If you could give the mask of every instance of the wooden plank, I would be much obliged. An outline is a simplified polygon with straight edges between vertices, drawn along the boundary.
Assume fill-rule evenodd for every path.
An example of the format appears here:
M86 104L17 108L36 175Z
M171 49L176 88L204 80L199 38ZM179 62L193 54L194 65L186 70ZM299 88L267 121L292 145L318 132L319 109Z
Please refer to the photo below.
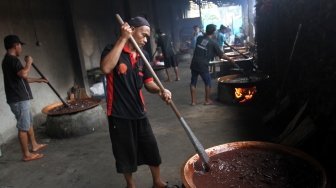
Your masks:
M285 138L283 140L281 143L282 144L292 146L298 146L302 144L312 133L314 133L316 127L313 121L310 117L307 116L297 127L294 131Z
M286 137L297 127L297 123L300 118L302 115L307 106L308 102L306 102L300 109L298 112L292 120L287 126L285 130L281 133L282 134L273 140L276 142L280 142Z

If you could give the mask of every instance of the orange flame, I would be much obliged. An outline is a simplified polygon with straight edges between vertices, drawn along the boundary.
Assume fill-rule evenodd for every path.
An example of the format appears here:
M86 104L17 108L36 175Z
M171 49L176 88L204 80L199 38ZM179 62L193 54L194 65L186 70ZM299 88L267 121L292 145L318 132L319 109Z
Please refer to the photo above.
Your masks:
M252 99L254 95L257 91L256 86L252 86L254 87L244 88L235 88L235 98L240 102L238 103L243 103Z

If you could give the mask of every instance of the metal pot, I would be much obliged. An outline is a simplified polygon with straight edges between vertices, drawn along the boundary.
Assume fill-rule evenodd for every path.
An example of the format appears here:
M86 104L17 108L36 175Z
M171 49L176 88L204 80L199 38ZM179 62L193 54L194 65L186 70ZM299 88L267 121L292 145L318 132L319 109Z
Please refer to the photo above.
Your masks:
M238 70L237 72L241 72L240 73L228 75L217 78L218 84L225 84L235 88L244 87L248 87L255 86L259 83L269 78L269 75L265 74L261 72L243 72Z
M64 104L60 102L51 104L43 108L42 111L45 114L53 116L60 115L64 115L71 114L87 110L88 109L95 107L99 105L101 101L100 99L90 98L86 98L82 99L79 99L68 101L68 106L64 106Z
M221 154L231 154L222 156L230 156L234 152L242 152L242 159L244 159L248 156L251 157L251 152L256 151L257 156L261 156L258 152L260 151L271 154L266 157L260 157L261 160L270 161L256 164L252 161L241 161L233 155L227 158L222 158L223 164L222 169L221 173L225 176L229 175L237 181L233 182L230 182L230 186L239 187L240 185L235 184L242 184L248 180L256 178L260 176L266 180L269 184L266 185L279 185L278 183L286 184L291 183L296 184L298 181L302 188L310 186L323 188L327 187L327 176L323 167L313 158L307 154L297 149L288 146L266 142L254 141L240 141L236 142L228 143L212 147L205 150L210 158L210 172L203 172L199 173L197 165L199 162L199 156L196 154L187 160L181 169L181 173L183 184L186 188L211 187L223 187L223 184L216 182L216 178L210 183L216 185L199 185L205 183L206 181L197 184L196 182L202 179L204 174L208 175L217 170L213 168L211 160ZM306 170L314 172L313 178L309 179L309 177L298 177L300 176L299 172L306 172ZM247 169L235 168L231 169L226 167L234 166L237 161L247 165ZM293 166L283 166L282 162L289 159L295 159ZM285 172L283 177L277 176L280 168ZM222 178L218 181L231 181L230 178ZM263 169L261 165L272 165L267 169ZM290 182L284 181L280 178L295 180ZM240 177L240 172L248 176L249 177ZM293 172L295 177L290 176L287 172ZM314 185L306 185L312 183L313 181ZM250 153L245 153L245 151L250 151ZM256 172L254 173L249 173L249 171ZM302 165L295 165L299 163ZM273 187L264 185L267 187Z

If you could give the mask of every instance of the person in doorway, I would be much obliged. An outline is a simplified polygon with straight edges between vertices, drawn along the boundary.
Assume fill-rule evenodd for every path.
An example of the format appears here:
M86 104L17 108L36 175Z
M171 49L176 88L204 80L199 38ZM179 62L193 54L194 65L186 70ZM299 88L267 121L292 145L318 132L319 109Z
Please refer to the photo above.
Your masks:
M44 155L37 152L39 151L47 146L46 144L41 144L37 143L34 132L30 100L33 99L32 93L29 84L35 82L41 83L41 82L45 83L49 82L45 79L39 78L32 78L28 77L34 59L30 56L25 56L25 61L26 63L24 68L19 58L22 52L22 46L24 44L17 35L9 35L4 38L4 45L7 52L4 57L2 63L2 67L4 79L4 84L7 103L9 104L11 110L14 114L17 121L18 136L22 152L23 157L22 158L23 161L30 161L42 158ZM29 147L29 139L31 142L31 147Z
M191 101L191 105L197 105L196 98L196 86L199 74L200 75L205 85L205 98L204 105L208 105L213 103L210 98L211 88L211 77L209 71L209 63L216 55L222 59L226 59L231 63L235 63L232 59L225 55L223 51L220 48L217 42L212 39L216 30L216 25L212 24L206 25L206 31L205 35L198 38L196 44L196 46L190 67L191 71L191 81L190 85Z
M224 51L224 44L225 46L224 42L226 42L225 34L226 30L226 27L224 25L220 25L220 27L217 33L217 38L216 36L217 42L221 50Z
M224 44L226 40L225 36L226 28L224 25L220 25L220 27L215 33L216 38L215 36L213 39L216 40L221 50L224 51L224 45L226 44ZM209 66L209 69L211 73L215 74L216 70L216 65L214 64ZM220 57L217 56L216 55L215 60L219 60Z
M240 27L239 30L239 34L238 32L235 36L235 45L239 45L241 46L245 44L246 42L247 36L244 29L242 28L244 27Z
M171 92L166 89L162 91L154 81L152 76L144 61L136 50L136 46L128 39L132 36L139 47L141 48L145 45L150 34L150 26L148 22L145 18L137 16L124 23L121 27L121 34L115 43L107 45L103 51L101 57L100 68L107 78L107 112L109 124L109 130L113 153L116 161L116 166L117 172L123 174L128 188L132 188L136 187L132 174L137 171L137 167L144 164L149 166L153 180L153 187L157 188L170 187L166 182L162 181L160 174L160 169L161 159L156 140L148 119L146 115L145 106L142 90L143 84L150 93L159 94L163 100L168 103L171 99Z
M169 72L170 67L173 67L175 74L175 81L179 81L180 80L178 70L178 63L176 59L174 48L170 37L166 34L162 32L158 28L157 32L158 36L157 42L157 46L160 47L162 53L164 58L164 64L167 77L168 78L164 81L170 82L171 81L170 77Z
M191 41L191 45L192 49L195 49L196 46L196 42L198 37L203 35L203 33L201 31L199 26L198 25L194 25L193 28L192 36Z
M234 34L233 36L232 31L230 27L226 27L225 33L225 37L226 41L229 45L233 45L234 43Z

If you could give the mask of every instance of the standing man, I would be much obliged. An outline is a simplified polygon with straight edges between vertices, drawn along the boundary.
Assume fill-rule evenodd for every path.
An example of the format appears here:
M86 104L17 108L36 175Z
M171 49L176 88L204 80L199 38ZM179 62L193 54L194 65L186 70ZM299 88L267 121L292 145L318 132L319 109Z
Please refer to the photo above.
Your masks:
M211 77L209 71L209 62L216 56L220 57L220 58L228 60L231 63L235 63L232 59L225 55L223 51L220 48L217 42L212 39L216 30L216 25L212 24L206 25L206 32L204 36L200 36L197 40L195 49L190 67L191 71L191 81L190 85L191 99L191 105L197 105L196 98L196 86L199 74L204 82L205 88L205 98L204 105L208 105L213 103L210 98L211 88Z
M37 153L36 152L46 147L46 144L38 144L35 137L32 121L33 123L30 100L33 99L32 93L30 87L28 83L38 82L39 83L43 82L47 83L48 81L44 79L40 78L32 78L28 77L33 62L33 58L30 56L26 56L25 59L26 64L23 68L23 66L18 58L22 52L22 46L24 43L20 40L18 36L14 35L9 35L4 38L4 45L7 52L2 62L2 67L4 79L4 83L7 102L10 106L11 110L14 114L17 121L18 135L23 156L22 161L29 161L39 159L43 157L43 154ZM29 139L31 142L31 152L29 149Z
M239 45L243 46L246 42L247 36L244 29L242 28L244 27L240 27L239 30L239 34L238 32L235 36L234 43L235 45Z
M196 46L196 42L198 37L203 35L203 33L201 31L199 26L198 25L194 25L193 27L193 31L191 41L191 46L193 50L194 50Z
M224 25L220 25L220 29L218 30L217 37L216 36L218 44L221 50L224 51L224 42L226 42L225 33L226 27Z
M168 78L164 81L170 82L171 81L170 77L169 72L170 67L173 67L175 74L175 81L179 81L180 80L178 72L178 63L176 60L176 58L172 42L170 37L166 34L158 30L158 33L157 46L161 48L162 53L164 57L164 64L167 77Z
M153 187L158 188L170 187L166 183L161 180L159 166L161 163L161 159L158 148L157 143L146 115L145 106L142 90L143 84L149 92L159 94L168 103L171 99L171 93L167 90L161 91L154 81L152 76L146 66L144 61L140 56L135 47L129 39L132 36L141 49L146 43L150 34L150 26L147 20L142 17L134 17L128 23L124 23L121 27L121 35L114 45L107 45L102 53L100 65L102 71L106 74L107 80L107 112L109 123L110 136L112 144L112 148L116 163L117 172L123 174L128 188L135 188L135 183L131 173L137 172L137 166L145 164L149 166L153 180Z

